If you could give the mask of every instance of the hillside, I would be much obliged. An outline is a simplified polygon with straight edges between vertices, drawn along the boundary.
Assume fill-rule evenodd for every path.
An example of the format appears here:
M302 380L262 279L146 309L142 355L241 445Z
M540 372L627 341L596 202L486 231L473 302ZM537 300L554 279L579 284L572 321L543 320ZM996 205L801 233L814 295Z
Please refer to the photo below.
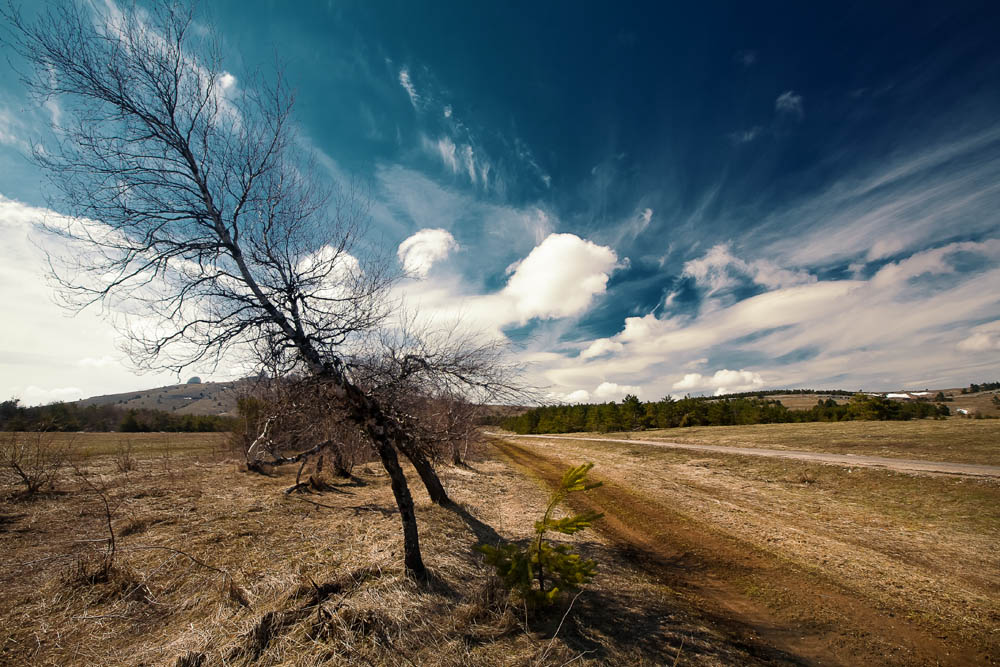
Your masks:
M237 388L246 380L226 382L210 382L172 385L144 390L90 397L77 402L80 406L113 404L127 409L146 409L159 410L180 414L203 415L218 415L235 416L236 409Z

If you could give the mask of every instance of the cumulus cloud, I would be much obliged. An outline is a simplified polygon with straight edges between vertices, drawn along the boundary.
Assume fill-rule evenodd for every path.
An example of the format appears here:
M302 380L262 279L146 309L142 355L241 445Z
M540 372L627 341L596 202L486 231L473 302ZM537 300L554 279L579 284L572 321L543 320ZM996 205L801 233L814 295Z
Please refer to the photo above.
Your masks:
M556 397L558 402L569 403L585 403L590 401L590 393L586 390L581 389Z
M587 348L582 351L580 356L585 359L597 357L602 355L621 351L625 347L622 343L606 338L594 340Z
M594 297L605 292L610 275L619 266L617 254L609 247L601 246L572 234L551 234L516 266L502 294L513 302L514 308L522 323L534 318L557 318L578 315L588 308Z
M765 383L760 374L755 372L744 370L738 370L720 369L710 376L705 376L699 373L689 373L684 375L682 379L672 385L673 390L714 390L716 395L731 393L750 391L763 387Z
M775 101L775 109L778 113L791 115L800 118L804 115L803 101L803 97L793 91L789 90L779 95Z
M397 250L397 256L404 269L408 274L418 277L426 277L434 263L445 258L453 251L458 249L458 245L451 233L443 229L422 229L406 239L400 244Z
M596 398L607 401L612 400L618 400L623 398L630 393L640 397L642 391L642 387L635 385L622 385L610 382L603 382L594 390L593 394Z
M407 93L412 105L416 109L418 106L419 96L412 82L408 68L404 67L399 70L398 79L400 84Z

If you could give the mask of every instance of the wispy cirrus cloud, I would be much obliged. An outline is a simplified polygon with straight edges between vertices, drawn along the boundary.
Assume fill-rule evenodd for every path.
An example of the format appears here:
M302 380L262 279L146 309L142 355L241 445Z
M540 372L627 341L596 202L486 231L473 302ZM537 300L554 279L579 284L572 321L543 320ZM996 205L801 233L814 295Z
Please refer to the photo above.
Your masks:
M994 235L1000 227L1000 161L995 157L1000 150L1000 125L967 134L946 138L875 163L859 173L847 174L832 182L819 192L789 203L777 210L764 213L749 242L783 263L809 265L849 260L866 264L924 248L929 244L956 236L968 238ZM796 229L795 235L789 235L788 229Z
M417 109L420 98L412 81L408 67L404 67L399 70L398 76L398 80L402 88L405 90L414 109Z
M780 114L786 114L801 119L804 114L803 97L791 90L788 90L779 95L775 101L775 111Z

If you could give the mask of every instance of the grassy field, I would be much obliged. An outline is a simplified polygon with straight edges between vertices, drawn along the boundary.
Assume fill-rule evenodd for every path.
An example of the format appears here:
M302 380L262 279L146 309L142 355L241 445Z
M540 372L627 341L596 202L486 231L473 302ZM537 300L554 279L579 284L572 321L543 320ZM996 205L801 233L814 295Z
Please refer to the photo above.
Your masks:
M795 450L994 465L1000 465L1000 420L983 420L951 418L946 420L915 420L903 422L871 422L863 421L699 427L650 430L625 434L576 434L588 437L631 438L697 444Z
M51 436L68 450L73 467L62 468L53 489L24 500L8 478L0 489L0 664L86 665L153 664L219 665L416 664L449 665L561 665L900 664L989 664L988 655L997 655L999 492L996 482L948 477L923 477L722 455L704 457L644 446L580 441L487 446L468 466L440 468L455 508L433 506L411 470L424 556L433 577L423 586L402 574L399 524L387 478L377 465L364 465L323 493L289 495L294 466L267 477L247 472L226 448L226 434L68 434ZM593 459L606 486L584 495L607 515L593 530L564 538L600 564L598 577L581 595L546 614L528 613L505 593L472 546L529 537L553 480L570 464ZM107 554L109 514L116 541L113 568L99 568ZM972 438L956 420L953 433Z

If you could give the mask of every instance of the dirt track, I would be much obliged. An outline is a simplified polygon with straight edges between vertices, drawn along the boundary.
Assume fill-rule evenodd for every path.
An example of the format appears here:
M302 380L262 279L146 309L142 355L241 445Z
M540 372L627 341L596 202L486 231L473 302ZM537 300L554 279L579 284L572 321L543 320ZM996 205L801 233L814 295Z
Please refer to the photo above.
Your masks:
M882 664L905 665L940 664L994 664L991 658L952 634L945 634L917 622L901 589L898 604L879 602L859 590L853 582L795 561L790 552L784 557L756 544L756 538L726 529L706 514L678 511L678 498L650 492L638 479L602 464L604 486L574 500L575 509L591 509L606 514L597 528L626 554L643 565L649 574L679 592L702 615L706 623L727 633L736 644L762 660L777 664ZM521 470L551 485L556 483L575 454L508 441L496 441L497 448ZM730 512L769 515L770 533L776 535L785 528L763 507L733 505ZM858 546L845 542L843 554L850 559ZM733 454L733 447L707 448ZM681 446L685 449L707 449L699 446ZM622 440L633 445L637 440Z
M606 438L588 438L576 436L541 435L512 435L496 433L487 433L493 437L568 440L584 440L619 443L632 445L639 444L668 448L710 452L733 455L741 455L791 459L811 462L854 467L858 466L884 468L905 472L915 472L1000 478L1000 466L893 458L859 455L830 454L805 451L677 443L668 441Z

